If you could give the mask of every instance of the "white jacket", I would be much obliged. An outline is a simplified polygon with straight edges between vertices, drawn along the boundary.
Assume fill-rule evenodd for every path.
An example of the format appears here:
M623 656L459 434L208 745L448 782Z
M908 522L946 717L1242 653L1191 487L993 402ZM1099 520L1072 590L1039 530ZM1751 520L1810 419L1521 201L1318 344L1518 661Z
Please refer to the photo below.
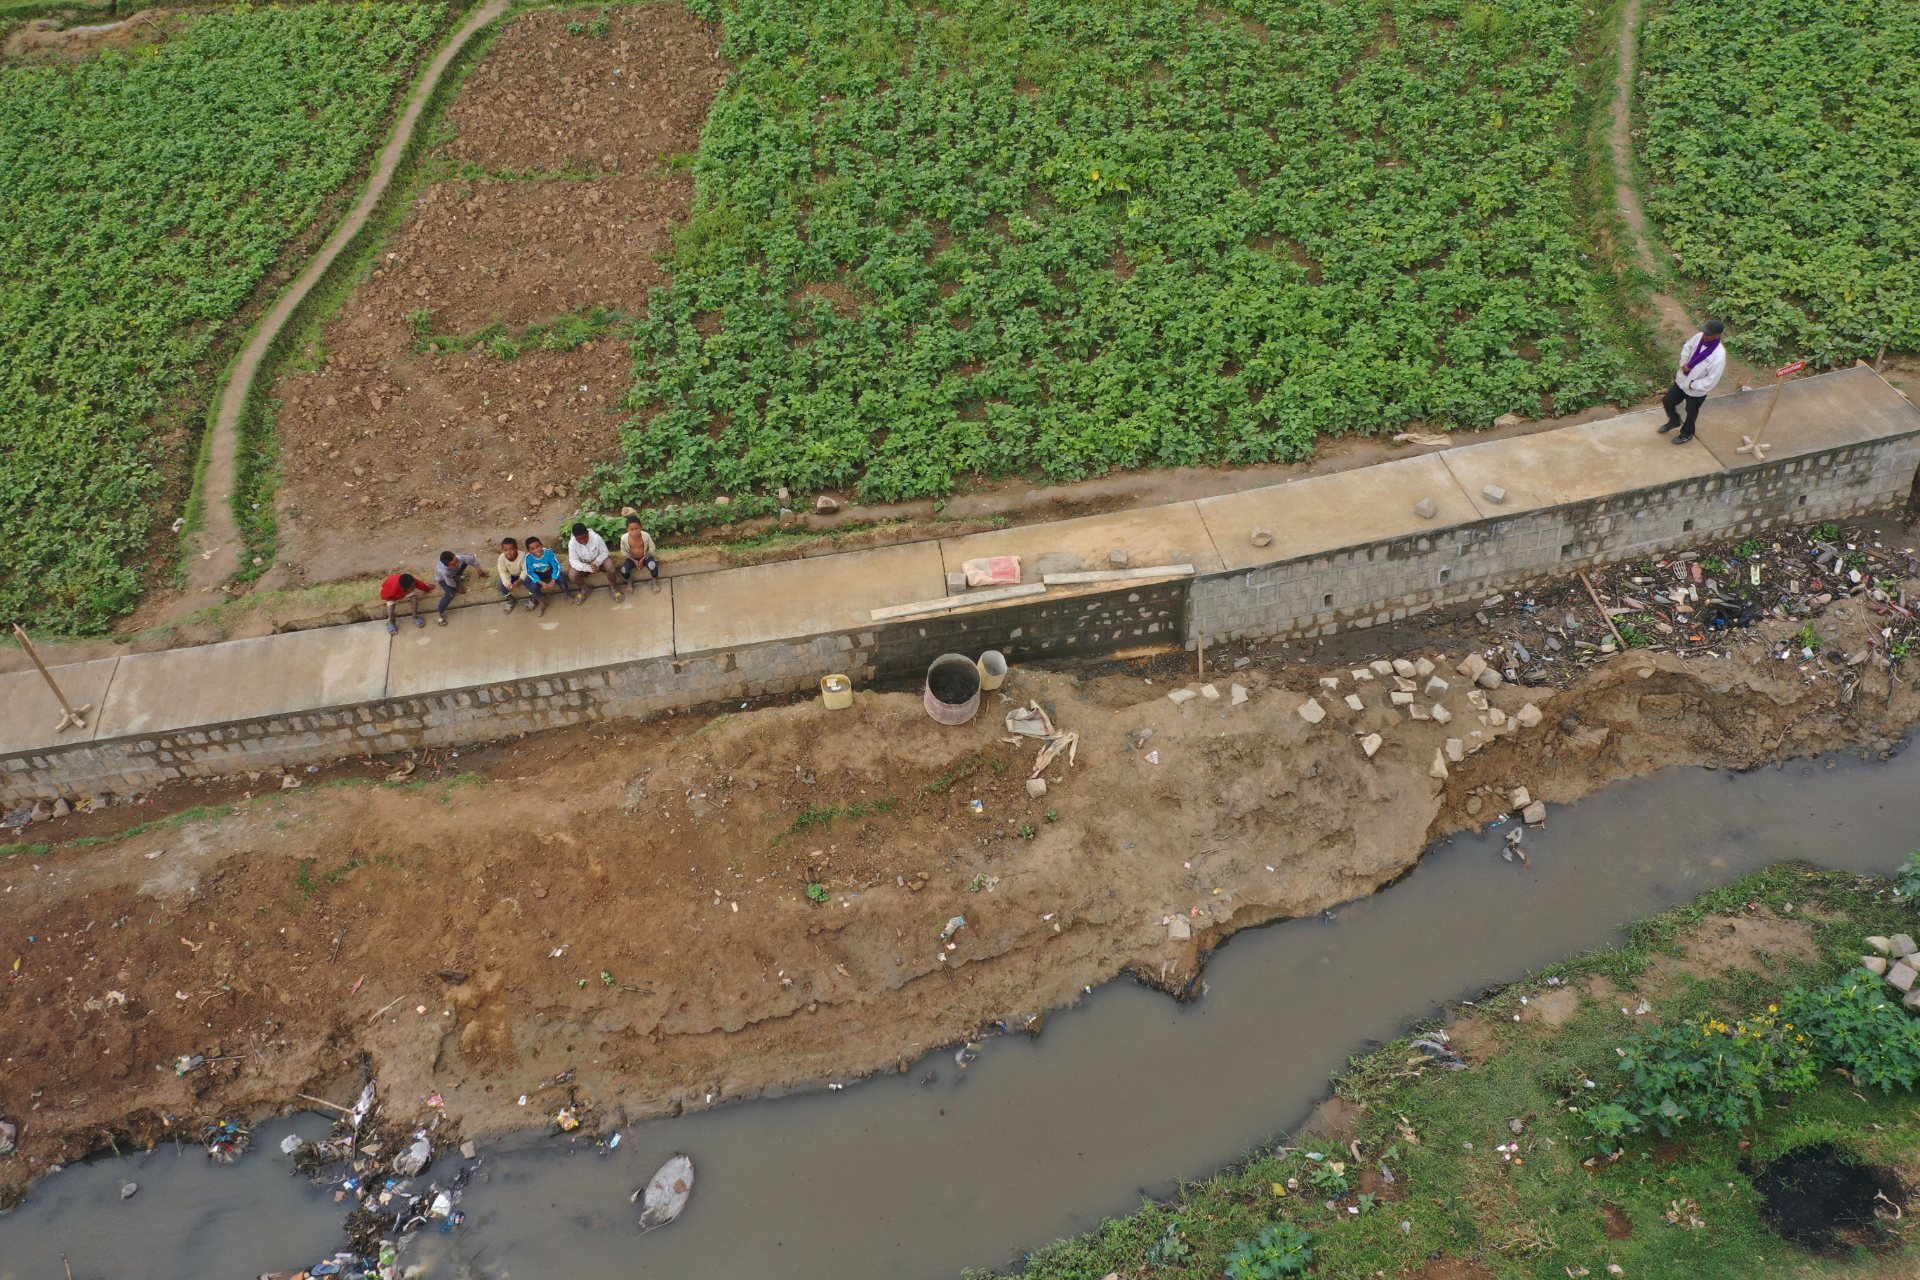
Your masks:
M595 569L608 559L608 549L604 540L597 531L589 529L587 543L582 545L569 533L566 543L570 566L575 572L584 573Z
M1706 396L1717 384L1725 371L1726 359L1724 338L1706 358L1694 366L1691 372L1680 372L1704 338L1698 331L1682 345L1674 382L1685 394L1692 396Z

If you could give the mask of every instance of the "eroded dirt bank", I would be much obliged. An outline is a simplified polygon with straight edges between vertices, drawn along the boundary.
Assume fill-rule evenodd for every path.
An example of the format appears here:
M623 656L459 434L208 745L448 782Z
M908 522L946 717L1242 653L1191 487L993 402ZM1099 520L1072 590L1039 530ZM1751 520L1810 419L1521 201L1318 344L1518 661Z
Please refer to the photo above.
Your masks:
M542 1125L571 1101L596 1125L879 1069L1002 1022L1019 1030L1090 985L1127 971L1176 995L1189 989L1209 951L1238 927L1315 912L1393 881L1436 836L1493 817L1508 786L1567 802L1617 778L1676 763L1738 767L1848 744L1882 751L1920 712L1920 696L1868 666L1849 700L1795 664L1765 658L1768 623L1734 656L1690 661L1635 652L1616 657L1565 691L1509 685L1486 696L1506 713L1537 705L1541 724L1500 734L1471 708L1453 651L1407 650L1439 662L1453 723L1414 722L1387 704L1391 679L1355 683L1348 667L1254 665L1238 676L1252 697L1171 703L1166 674L1016 671L1003 693L1037 700L1081 739L1077 765L1053 764L1044 798L1026 795L1034 740L1008 743L998 694L972 726L937 727L909 694L863 694L846 713L800 705L532 738L442 761L446 780L389 787L252 782L232 813L163 823L111 842L20 853L0 865L0 912L8 943L0 1112L19 1126L20 1152L0 1165L14 1193L50 1163L174 1131L193 1138L212 1117L296 1104L296 1093L349 1102L367 1064L395 1120L443 1111L466 1134ZM1441 780L1428 775L1439 744L1478 728L1492 740ZM1294 710L1325 676L1340 681L1325 722L1310 727ZM1864 643L1868 619L1821 622L1835 649ZM1372 730L1386 742L1369 761L1355 736ZM967 918L945 951L938 935L953 916ZM179 1076L174 1061L198 1053L210 1061ZM1351 713L1340 698L1358 688L1365 710Z

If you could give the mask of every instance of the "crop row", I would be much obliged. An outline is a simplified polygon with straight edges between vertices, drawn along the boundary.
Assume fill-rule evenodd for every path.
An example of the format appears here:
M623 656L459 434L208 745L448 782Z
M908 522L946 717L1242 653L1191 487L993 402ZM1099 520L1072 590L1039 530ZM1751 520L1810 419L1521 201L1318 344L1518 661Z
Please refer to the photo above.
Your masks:
M772 487L856 486L881 500L948 492L961 474L1037 471L1064 481L1126 466L1242 463L1306 455L1319 434L1394 429L1408 422L1483 424L1502 412L1565 411L1634 390L1623 351L1609 338L1602 295L1613 282L1583 259L1572 187L1580 5L1569 0L1311 0L1212 7L1124 0L958 0L934 9L873 0L707 0L738 71L710 118L696 165L697 210L680 243L674 279L641 323L625 465L600 477L603 504Z
M197 440L183 416L206 392L229 327L286 245L359 168L409 67L445 16L440 5L317 5L201 15L183 34L131 57L116 51L79 66L6 66L0 78L0 398L0 617L26 616L73 633L96 632L134 605L153 536L172 513L153 510L169 478L179 480Z
M1920 350L1920 6L1898 0L1751 0L1735 5L1679 0L1645 26L1638 106L1644 130L1637 149L1646 178L1646 206L1686 274L1706 281L1710 307L1730 320L1737 344L1759 359L1813 358L1828 365L1876 356L1881 347Z

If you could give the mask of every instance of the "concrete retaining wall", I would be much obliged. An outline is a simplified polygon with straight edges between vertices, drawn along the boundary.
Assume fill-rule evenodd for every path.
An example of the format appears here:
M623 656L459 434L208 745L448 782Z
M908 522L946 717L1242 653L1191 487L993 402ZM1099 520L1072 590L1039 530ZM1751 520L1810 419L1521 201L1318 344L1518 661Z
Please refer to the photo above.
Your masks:
M1859 444L1806 458L1781 461L1516 515L1473 522L1198 580L1193 585L1193 628L1209 636L1298 638L1387 624L1444 605L1535 585L1552 576L1719 539L1756 534L1783 523L1844 518L1903 505L1912 493L1920 452L1920 436Z
M545 619L460 609L444 629L362 624L64 665L54 671L72 701L96 706L87 730L55 730L58 708L35 672L0 674L0 801L143 790L172 779L335 760L346 755L466 744L533 730L813 689L822 675L839 671L858 682L919 672L940 653L1000 649L1012 662L1099 654L1208 637L1313 636L1388 623L1445 604L1527 586L1571 569L1767 531L1782 522L1842 518L1906 504L1920 460L1920 412L1872 372L1858 368L1787 385L1765 434L1776 452L1759 464L1737 449L1765 416L1765 392L1712 398L1701 414L1699 443L1677 449L1655 431L1657 412L1418 454L1370 467L1190 502L670 579L666 591L576 610L561 604ZM944 596L946 576L972 557L1019 555L1027 578L1105 568L1117 549L1136 566L1171 570L1141 581L1050 587L1045 594L879 625L871 611Z

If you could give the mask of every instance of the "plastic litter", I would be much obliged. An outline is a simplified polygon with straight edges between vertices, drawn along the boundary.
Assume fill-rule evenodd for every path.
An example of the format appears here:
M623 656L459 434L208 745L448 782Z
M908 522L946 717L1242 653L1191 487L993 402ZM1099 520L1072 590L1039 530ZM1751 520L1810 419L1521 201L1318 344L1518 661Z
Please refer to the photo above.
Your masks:
M650 1231L675 1220L684 1209L693 1187L695 1172L690 1157L678 1152L653 1175L645 1187L634 1194L643 1202L639 1223L643 1231Z
M939 934L941 941L949 940L960 928L964 928L967 922L964 916L957 915L948 920Z
M430 1139L424 1131L415 1132L412 1142L395 1157L392 1163L393 1170L402 1177L409 1178L420 1175L430 1164L432 1159L432 1147Z
M122 1200L128 1199L135 1195L138 1190L138 1183L129 1182L121 1187L119 1194Z

